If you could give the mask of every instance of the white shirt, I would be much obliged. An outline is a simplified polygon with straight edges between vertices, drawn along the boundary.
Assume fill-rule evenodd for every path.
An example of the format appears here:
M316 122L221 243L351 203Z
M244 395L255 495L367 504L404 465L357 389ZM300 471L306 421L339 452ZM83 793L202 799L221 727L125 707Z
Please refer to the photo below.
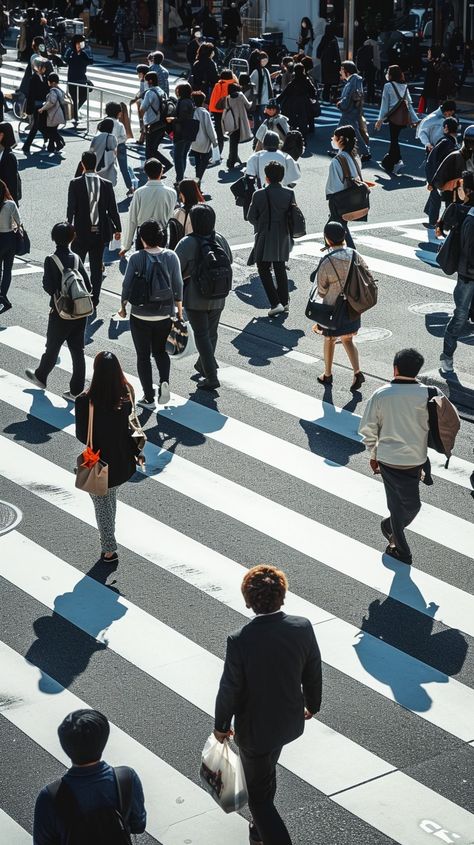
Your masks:
M160 180L149 180L145 185L137 189L133 195L132 201L130 206L125 239L123 243L123 249L127 250L131 248L136 228L146 221L151 220L157 221L161 227L165 228L171 217L177 201L177 195L175 190L167 186Z
M264 150L257 153L252 154L247 162L246 175L257 177L261 186L265 186L266 182L266 178L264 170L266 165L271 161L277 161L282 163L285 168L285 174L281 184L286 187L290 184L296 183L301 176L301 172L299 166L289 154L283 153L281 150L271 151Z
M114 126L112 133L117 140L117 144L126 143L127 139L126 131L124 125L118 119L112 118Z
M382 463L392 466L409 467L424 465L427 457L428 429L428 388L419 382L392 382L376 390L367 403L359 428L359 432L372 456Z

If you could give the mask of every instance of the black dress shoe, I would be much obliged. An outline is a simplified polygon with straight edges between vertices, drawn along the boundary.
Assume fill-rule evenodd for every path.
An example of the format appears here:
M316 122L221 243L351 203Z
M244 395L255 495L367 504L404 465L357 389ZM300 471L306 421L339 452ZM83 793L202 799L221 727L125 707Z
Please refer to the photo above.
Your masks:
M395 559L408 565L412 565L412 555L405 556L399 551L397 547L388 545L385 550L385 554Z
M197 388L209 391L214 391L220 387L220 382L216 379L210 379L204 378L197 384Z
M355 378L350 388L351 392L357 392L365 381L365 377L363 373L360 371L359 372L355 374Z
M393 541L393 536L391 532L391 527L390 518L386 518L381 521L381 525L380 525L382 533L387 540L391 545Z
M108 557L105 556L105 553L101 552L101 562L103 562L109 564L113 564L118 563L118 553L116 552L113 553L112 556Z
M332 385L333 383L333 377L332 375L328 376L324 374L322 376L318 376L317 379L318 382L323 385Z

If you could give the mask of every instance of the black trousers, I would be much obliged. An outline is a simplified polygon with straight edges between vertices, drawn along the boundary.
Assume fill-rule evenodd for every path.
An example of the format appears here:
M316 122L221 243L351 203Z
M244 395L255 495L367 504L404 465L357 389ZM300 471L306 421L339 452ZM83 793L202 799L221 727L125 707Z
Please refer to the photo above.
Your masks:
M75 238L71 245L71 250L80 257L83 263L88 253L90 266L89 273L92 288L92 299L95 308L99 304L100 294L103 276L103 256L105 244L99 234L91 234L90 240L84 241Z
M411 552L405 536L404 530L413 520L421 508L421 503L419 491L419 486L421 474L421 466L405 469L389 467L381 463L379 464L386 495L387 503L390 514L391 531L395 545L400 553L406 557L411 557Z
M36 108L32 116L32 121L29 133L24 143L24 148L29 148L35 138L38 131L43 135L44 141L47 137L46 119L46 113L39 114Z
M159 151L159 146L163 141L165 134L164 130L159 130L152 132L147 131L145 133L145 159L156 158L162 163L165 172L166 172L173 167L173 162Z
M263 261L257 263L257 268L264 288L272 309L280 303L284 306L288 304L289 297L288 290L288 278L284 261ZM272 265L274 270L277 287L274 285L271 271Z
M79 86L75 84L68 83L68 89L70 94L73 101L73 117L76 122L78 119L78 114L79 110L86 101L87 99L87 88L83 85Z
M399 163L402 159L399 143L399 139L400 133L404 127L402 126L398 126L390 122L389 123L390 144L388 153L384 157L381 164L389 170L392 170L395 164Z
M57 127L47 127L46 132L48 140L48 151L51 152L55 150L57 151L64 147L65 143Z
M130 322L131 333L137 356L137 371L145 397L150 399L154 396L151 361L151 355L153 355L159 372L160 382L169 382L170 370L170 359L166 349L166 342L172 326L171 318L155 321L147 321L130 315Z
M215 129L218 141L219 149L222 155L224 144L224 136L222 126L222 117L223 113L218 112L214 112L212 116L213 116Z
M128 36L124 35L115 34L114 39L114 44L113 55L118 58L119 44L121 44L124 53L125 61L129 62L131 57L128 42Z
M218 327L222 311L222 309L213 309L208 311L191 309L187 308L186 312L192 327L194 333L196 346L200 357L196 363L201 369L206 378L213 379L217 377L217 372L218 366L215 357L215 352L218 335Z
M192 150L194 156L195 162L195 169L196 177L199 181L202 179L205 172L209 163L211 156L211 150L207 153L203 153Z
M232 166L239 161L238 149L240 136L240 129L239 129L229 134L229 150L227 162L227 166Z
M292 845L288 831L284 823L274 805L274 800L276 792L276 766L283 747L279 747L267 753L258 755L239 746L240 755L245 775L249 798L248 802L255 828L252 832L253 837L262 841L266 845Z
M66 320L61 318L53 308L49 316L46 337L46 349L35 372L38 379L45 384L49 375L55 366L62 344L66 342L70 352L72 361L72 375L70 381L70 392L76 396L84 390L85 376L84 338L87 319L83 318L78 320Z

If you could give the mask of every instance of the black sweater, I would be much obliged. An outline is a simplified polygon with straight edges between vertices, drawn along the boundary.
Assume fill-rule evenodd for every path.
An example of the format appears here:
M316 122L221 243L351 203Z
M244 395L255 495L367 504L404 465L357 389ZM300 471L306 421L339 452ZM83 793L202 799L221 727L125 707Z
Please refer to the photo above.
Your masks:
M57 265L51 256L47 256L44 262L43 288L50 296L50 306L54 307L53 295L60 291L61 281L61 273ZM92 293L92 287L88 275L80 258L70 251L68 247L58 247L54 253L60 261L64 267L73 268L75 261L78 261L78 269L83 278L88 290Z
M131 412L131 402L124 402L120 410L109 410L95 403L94 410L93 429L92 438L94 451L100 450L100 459L106 462L109 468L109 488L122 484L131 478L136 469L136 457L139 452L130 434L128 419ZM87 433L89 417L89 399L86 392L76 399L75 408L76 430L76 437L83 443L87 443Z

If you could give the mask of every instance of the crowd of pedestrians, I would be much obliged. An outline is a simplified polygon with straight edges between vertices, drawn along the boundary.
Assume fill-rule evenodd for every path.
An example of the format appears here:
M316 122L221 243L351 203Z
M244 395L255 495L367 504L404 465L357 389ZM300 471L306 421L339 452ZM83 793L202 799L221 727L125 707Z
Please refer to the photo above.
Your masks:
M109 469L106 488L85 487L93 501L104 563L119 563L115 524L118 491L145 462L143 447L146 437L137 418L137 407L152 410L171 401L169 339L176 329L194 337L197 353L191 376L200 390L215 391L220 385L216 352L220 319L232 286L232 251L214 211L202 191L208 166L224 159L228 170L241 169L245 219L253 227L254 243L247 264L255 265L268 301L270 320L290 313L288 263L303 215L298 205L298 183L305 171L304 152L321 106L312 59L315 36L310 19L301 20L297 56L287 56L273 72L266 52L257 49L250 72L236 76L229 67L217 72L213 42L203 40L203 23L196 27L187 49L189 80L178 82L172 97L163 53L156 51L137 70L139 86L136 97L145 157L140 188L129 166L122 104L110 100L69 187L64 222L54 222L51 235L55 251L44 260L43 286L49 305L45 350L37 366L25 374L38 389L45 389L63 343L68 344L73 371L65 398L75 404L76 434L93 466L98 460ZM314 271L313 294L321 308L312 330L323 337L324 370L316 379L326 390L332 385L335 344L340 341L354 373L350 390L358 393L365 381L355 342L362 317L346 308L348 281L355 263L369 284L376 285L354 242L348 223L366 217L371 183L364 179L363 167L372 157L364 114L364 98L375 99L376 80L383 82L376 130L388 123L390 146L380 166L395 177L403 167L399 138L402 130L413 126L426 158L428 224L441 235L456 232L458 280L454 292L455 311L446 329L440 367L452 372L457 341L474 308L474 126L467 127L460 146L455 99L426 93L426 102L435 108L420 120L400 66L389 65L380 81L381 63L371 36L363 42L359 69L354 61L341 61L335 31L329 24L316 50L321 66L322 100L333 101L342 115L332 135L325 194L329 218L324 230L324 256ZM242 585L243 599L256 617L230 638L216 704L215 737L221 742L233 734L232 718L247 783L251 814L250 841L258 845L292 845L288 832L274 805L277 762L284 745L299 736L321 706L321 659L311 623L281 611L288 585L284 574L269 565L250 569ZM394 358L393 380L369 398L360 426L373 472L382 475L390 515L380 524L388 555L410 566L413 559L404 531L421 508L419 485L427 466L428 422L427 389L417 378L424 361L417 349L403 349ZM105 823L122 818L129 832L142 833L147 820L139 775L129 768L114 769L101 759L110 730L106 717L94 710L71 713L58 728L60 743L73 764L61 781L42 790L35 808L34 845L69 842L64 810L73 801L84 842L90 840L91 820L102 806L115 809ZM58 128L66 122L68 104L76 125L90 84L86 72L93 59L82 36L75 36L66 55L68 89L63 91L37 36L32 47L25 107L32 120L22 151L29 156L35 135L40 132L55 155L66 146ZM100 304L105 247L120 240L120 257L126 260L119 316L129 321L142 395L137 398L115 354L109 351L96 354L90 386L85 383L85 333ZM12 124L0 122L0 313L15 307L11 287L12 266L22 232L21 191ZM121 47L129 61L130 7L120 1L114 19L114 58ZM126 219L120 217L115 194L119 171L131 201ZM248 161L242 162L240 144L253 142ZM172 158L159 149L172 134ZM440 61L428 71L443 79ZM185 178L191 158L196 178ZM163 180L174 168L174 182Z

